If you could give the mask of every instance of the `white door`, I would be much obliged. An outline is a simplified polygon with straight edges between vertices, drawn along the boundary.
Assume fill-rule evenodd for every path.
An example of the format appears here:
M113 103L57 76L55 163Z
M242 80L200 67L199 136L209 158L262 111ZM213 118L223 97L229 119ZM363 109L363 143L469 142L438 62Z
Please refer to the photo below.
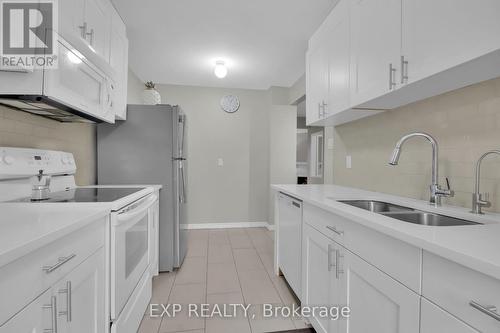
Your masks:
M58 313L58 333L101 333L106 332L107 324L106 298L105 253L104 248L100 248L97 252L87 259L61 280L58 284L53 287L54 294L57 295Z
M401 52L401 0L351 0L351 101L353 105L358 105L385 94L397 87L396 81Z
M298 200L280 193L279 196L279 252L279 265L287 281L297 296L301 298L301 259L302 219L302 202Z
M58 306L56 297L52 295L52 290L48 290L36 299L3 325L0 328L0 333L31 333L56 332L57 328L57 316Z
M126 34L125 26L117 12L113 10L112 15L109 62L115 73L114 78L115 90L112 107L116 117L122 120L126 120L127 96L128 68L128 40Z
M445 332L462 333L479 333L479 332L445 311L435 305L424 298L421 298L421 328L420 333L441 333Z
M303 227L303 252L302 275L302 305L313 306L323 306L338 303L333 303L332 295L338 295L337 284L335 278L335 272L334 259L336 247L334 242L304 222ZM334 333L338 332L338 324L328 318L322 318L319 316L311 316L309 319L316 332L321 333Z
M500 39L498 34L500 30L500 0L441 0L437 1L429 0L403 0L403 54L408 62L408 81L413 82L453 67L500 48Z
M324 42L309 50L307 55L306 93L306 121L308 125L323 118L323 110L328 102L328 44Z
M87 24L87 32L86 39L92 50L97 54L105 61L107 62L109 58L111 23L111 17L108 4L103 0L86 0L85 5L85 21Z
M350 0L342 0L337 5L331 15L331 27L328 34L329 53L329 93L328 104L325 108L325 117L327 117L348 109L350 105L350 16L349 12L350 6Z
M339 270L341 282L340 290L342 298L339 303L350 307L350 317L346 320L339 321L341 328L340 332L357 333L375 332L394 333L419 333L419 315L420 297L412 291L392 278L347 250L343 249L341 255L340 260L336 263Z

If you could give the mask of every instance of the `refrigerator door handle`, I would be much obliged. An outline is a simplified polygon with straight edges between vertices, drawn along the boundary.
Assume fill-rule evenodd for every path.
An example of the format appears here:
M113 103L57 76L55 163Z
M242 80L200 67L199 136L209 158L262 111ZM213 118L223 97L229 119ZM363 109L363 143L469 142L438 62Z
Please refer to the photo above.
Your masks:
M186 203L185 188L185 184L184 167L182 161L179 163L180 181L181 181L180 188L180 193L181 191L179 198L180 203L184 204Z

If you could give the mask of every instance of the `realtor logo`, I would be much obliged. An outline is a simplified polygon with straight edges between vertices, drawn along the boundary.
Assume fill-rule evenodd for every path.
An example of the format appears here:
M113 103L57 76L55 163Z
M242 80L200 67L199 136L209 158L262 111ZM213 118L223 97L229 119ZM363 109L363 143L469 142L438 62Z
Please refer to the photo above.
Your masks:
M1 67L14 67L33 68L54 67L54 63L56 59L55 52L56 39L57 7L57 3L53 0L32 1L8 0L0 0L1 8L1 51Z

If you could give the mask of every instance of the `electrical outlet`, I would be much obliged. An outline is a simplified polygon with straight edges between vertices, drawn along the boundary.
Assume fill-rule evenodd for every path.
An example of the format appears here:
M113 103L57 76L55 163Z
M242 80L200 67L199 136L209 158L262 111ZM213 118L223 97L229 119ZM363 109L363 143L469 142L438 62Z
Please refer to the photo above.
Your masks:
M218 158L217 160L217 164L219 167L223 167L224 166L224 162L223 158Z
M346 167L347 169L351 169L352 167L352 157L349 155L347 155L346 158Z

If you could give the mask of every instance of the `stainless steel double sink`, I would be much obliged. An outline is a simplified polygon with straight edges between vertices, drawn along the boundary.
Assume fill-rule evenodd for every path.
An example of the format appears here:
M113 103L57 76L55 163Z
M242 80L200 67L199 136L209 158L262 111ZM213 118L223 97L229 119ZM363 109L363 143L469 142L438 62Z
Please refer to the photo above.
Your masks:
M372 200L339 200L338 202L350 205L362 209L406 222L411 223L428 226L453 226L476 225L480 225L480 223L461 219L434 213L416 210L412 208L397 205L390 203Z

